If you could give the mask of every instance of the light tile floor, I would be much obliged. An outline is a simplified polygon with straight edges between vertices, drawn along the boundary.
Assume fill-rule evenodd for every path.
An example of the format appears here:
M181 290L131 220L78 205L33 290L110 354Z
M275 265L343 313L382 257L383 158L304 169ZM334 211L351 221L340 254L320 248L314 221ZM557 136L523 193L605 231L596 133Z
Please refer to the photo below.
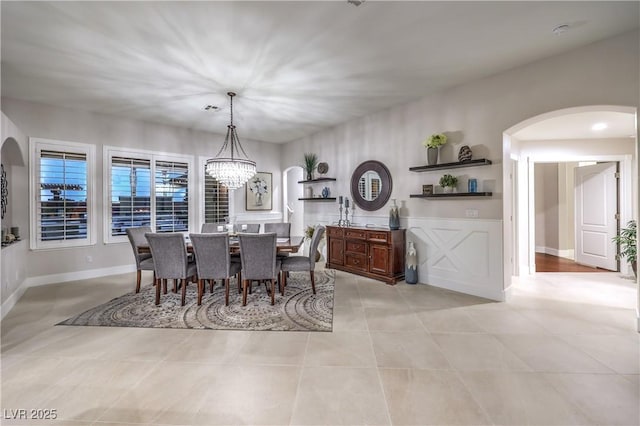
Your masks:
M53 326L58 322L133 289L133 274L31 288L1 323L2 424L119 425L184 424L213 425L385 425L485 425L640 425L640 373L639 334L635 331L636 284L615 274L539 274L515 283L512 301L497 303L424 285L388 285L338 271L335 292L334 329L332 333L219 331ZM57 422L7 419L18 409L57 409Z

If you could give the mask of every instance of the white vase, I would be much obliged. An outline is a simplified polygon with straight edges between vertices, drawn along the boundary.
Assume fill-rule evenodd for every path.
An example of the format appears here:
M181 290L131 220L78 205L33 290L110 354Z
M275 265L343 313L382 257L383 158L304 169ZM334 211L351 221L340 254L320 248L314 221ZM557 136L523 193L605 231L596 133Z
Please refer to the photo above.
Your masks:
M453 193L454 188L452 187L447 186L443 187L443 193L449 193L447 194Z

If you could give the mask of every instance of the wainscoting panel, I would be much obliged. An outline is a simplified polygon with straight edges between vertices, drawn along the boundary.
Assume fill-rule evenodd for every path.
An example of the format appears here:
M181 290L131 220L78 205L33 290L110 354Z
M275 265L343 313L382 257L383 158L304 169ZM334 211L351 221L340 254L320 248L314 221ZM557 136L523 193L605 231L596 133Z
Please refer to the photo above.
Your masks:
M414 241L418 255L418 265L419 282L495 300L504 300L502 256L502 222L494 220L481 220L422 218L409 218L407 240Z

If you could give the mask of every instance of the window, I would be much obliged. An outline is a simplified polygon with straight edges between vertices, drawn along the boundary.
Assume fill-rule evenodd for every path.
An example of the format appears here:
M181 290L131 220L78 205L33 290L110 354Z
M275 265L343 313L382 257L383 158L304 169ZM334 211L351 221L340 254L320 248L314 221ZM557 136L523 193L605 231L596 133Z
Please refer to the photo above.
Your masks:
M30 145L32 170L31 175L31 183L32 191L30 244L32 249L72 247L95 244L95 233L93 229L95 218L93 198L93 169L95 148L91 145L34 138L30 138Z
M157 161L155 171L155 205L156 220L155 227L157 232L180 232L189 230L188 216L188 209L189 205L188 196L188 185L189 169L187 163L164 161Z
M229 216L229 192L227 187L220 184L217 180L213 178L205 171L204 176L204 223L221 223L226 221Z
M110 236L125 235L127 227L151 226L151 201L150 197L151 179L151 159L139 159L114 156L111 160L111 174L110 191L111 213Z
M105 171L109 174L105 181L105 193L109 201L105 209L105 242L119 242L126 241L126 227L149 226L157 232L188 232L190 215L192 208L189 198L190 179L191 157L178 155L167 155L141 150L123 150L112 147L105 147Z

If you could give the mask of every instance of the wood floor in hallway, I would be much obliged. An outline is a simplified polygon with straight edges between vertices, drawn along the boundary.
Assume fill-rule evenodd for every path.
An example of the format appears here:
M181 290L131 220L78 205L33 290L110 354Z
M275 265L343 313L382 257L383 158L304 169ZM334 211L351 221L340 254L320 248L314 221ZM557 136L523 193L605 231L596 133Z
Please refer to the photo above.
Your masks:
M587 266L579 264L572 260L564 258L543 253L536 253L535 262L536 260L536 272L612 272L605 269Z

